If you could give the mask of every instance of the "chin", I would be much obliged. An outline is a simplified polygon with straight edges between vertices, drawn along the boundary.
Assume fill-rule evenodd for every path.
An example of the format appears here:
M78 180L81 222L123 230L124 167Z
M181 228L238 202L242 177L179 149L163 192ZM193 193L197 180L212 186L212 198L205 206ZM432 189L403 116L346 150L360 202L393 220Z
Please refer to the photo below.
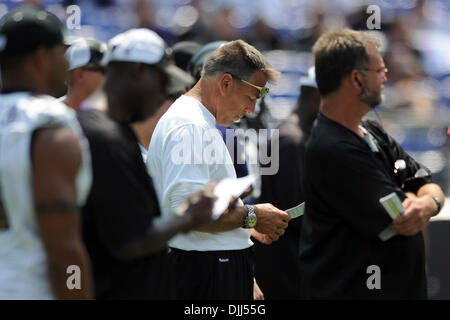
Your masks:
M217 124L221 126L225 126L223 127L229 126L233 123L232 122L224 120L216 120L216 124Z

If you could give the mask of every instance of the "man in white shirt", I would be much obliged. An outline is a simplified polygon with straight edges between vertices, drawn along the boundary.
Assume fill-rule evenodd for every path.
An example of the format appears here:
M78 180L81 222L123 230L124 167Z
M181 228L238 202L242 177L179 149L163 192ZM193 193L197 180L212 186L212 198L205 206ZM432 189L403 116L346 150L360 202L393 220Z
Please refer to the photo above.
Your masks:
M230 155L220 134L215 127L216 122L221 125L228 126L248 113L253 113L257 99L265 95L269 90L264 87L267 81L275 81L279 75L270 65L258 50L241 40L237 40L224 45L214 52L205 64L202 78L188 93L180 97L169 109L157 124L150 143L147 166L153 177L163 214L168 215L172 209L178 206L186 196L201 188L211 180L219 181L225 178L237 178ZM171 269L174 280L174 299L253 299L253 257L251 236L264 243L269 244L283 234L290 218L288 214L268 204L260 204L252 206L242 206L240 199L238 205L212 223L189 233L177 236L169 242L170 249Z

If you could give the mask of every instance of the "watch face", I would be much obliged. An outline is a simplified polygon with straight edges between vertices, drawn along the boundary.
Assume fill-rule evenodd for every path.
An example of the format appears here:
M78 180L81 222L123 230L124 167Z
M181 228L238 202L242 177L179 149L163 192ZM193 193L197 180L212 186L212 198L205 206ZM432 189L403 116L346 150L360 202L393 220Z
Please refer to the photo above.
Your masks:
M251 215L249 216L248 216L247 220L247 224L249 228L252 228L256 225L257 221L256 215Z

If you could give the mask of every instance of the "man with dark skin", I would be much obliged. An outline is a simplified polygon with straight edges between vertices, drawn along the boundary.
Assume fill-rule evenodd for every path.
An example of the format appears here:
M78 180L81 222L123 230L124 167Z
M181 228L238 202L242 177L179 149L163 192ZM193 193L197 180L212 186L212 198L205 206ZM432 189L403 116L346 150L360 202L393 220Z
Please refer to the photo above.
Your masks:
M1 245L14 250L0 250L0 299L92 299L92 290L90 264L80 234L79 205L83 204L90 186L91 177L87 146L73 112L48 94L58 96L65 91L64 81L68 66L63 54L67 47L63 42L63 25L54 15L38 8L26 6L7 14L0 23L0 39L4 40L0 50L0 59L3 88L0 96L1 122L1 148L0 153L1 191L0 227ZM80 278L79 286L69 289L67 271L69 266L77 266Z

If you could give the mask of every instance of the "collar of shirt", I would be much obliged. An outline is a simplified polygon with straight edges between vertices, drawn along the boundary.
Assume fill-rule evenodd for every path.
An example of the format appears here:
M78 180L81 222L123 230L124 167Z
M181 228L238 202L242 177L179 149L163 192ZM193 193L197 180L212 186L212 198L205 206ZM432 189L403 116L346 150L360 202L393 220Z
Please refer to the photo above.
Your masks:
M189 96L183 95L183 98L195 100L195 101L200 108L204 116L204 118L207 123L213 127L216 125L216 119L212 113L198 100L194 98Z

